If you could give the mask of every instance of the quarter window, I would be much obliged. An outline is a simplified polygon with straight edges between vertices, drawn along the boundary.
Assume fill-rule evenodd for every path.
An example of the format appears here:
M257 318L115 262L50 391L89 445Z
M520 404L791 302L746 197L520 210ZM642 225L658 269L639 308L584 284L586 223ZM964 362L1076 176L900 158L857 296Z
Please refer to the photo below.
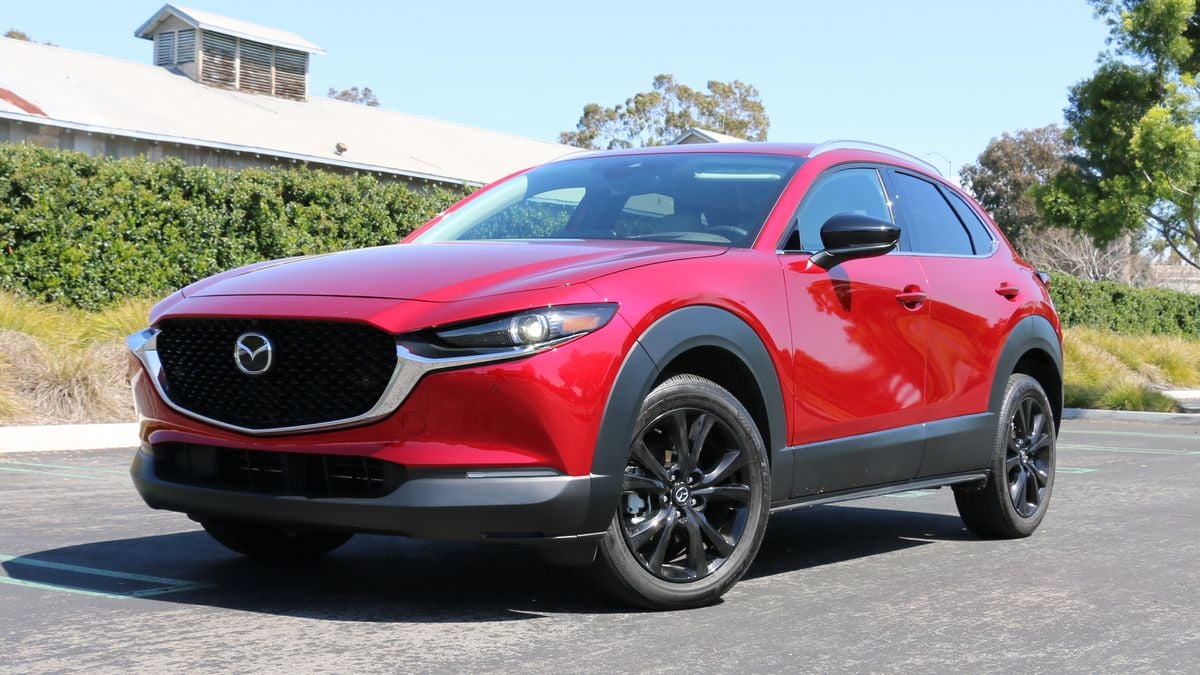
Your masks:
M820 233L821 228L832 216L849 213L864 215L891 222L893 221L887 198L878 172L872 168L853 168L839 171L822 177L809 189L800 206L795 221L796 225L784 248L788 250L818 251L824 248Z
M913 250L920 253L972 255L974 250L966 229L940 191L933 183L897 171L894 175L901 205L907 219Z
M946 191L950 198L951 205L954 207L960 218L965 224L971 236L976 254L986 254L992 250L994 240L984 224L975 212L962 197L950 191Z

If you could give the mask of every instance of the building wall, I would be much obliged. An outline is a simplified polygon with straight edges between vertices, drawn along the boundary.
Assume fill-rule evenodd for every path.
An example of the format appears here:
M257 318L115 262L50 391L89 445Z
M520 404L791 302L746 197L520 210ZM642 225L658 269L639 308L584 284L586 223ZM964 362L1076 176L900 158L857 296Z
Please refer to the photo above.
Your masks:
M188 164L231 169L258 168L294 168L305 166L341 174L356 174L361 172L337 166L303 162L259 153L237 152L172 143L163 143L121 136L76 131L51 125L0 119L0 142L27 143L43 147L73 150L92 155L104 155L117 159L129 158L141 155L151 160L159 160L165 157L176 157ZM415 188L431 185L428 181L414 180L388 173L371 173L379 179L394 182L403 182Z
M1156 264L1151 266L1150 275L1151 286L1186 292L1200 294L1200 270L1186 264Z

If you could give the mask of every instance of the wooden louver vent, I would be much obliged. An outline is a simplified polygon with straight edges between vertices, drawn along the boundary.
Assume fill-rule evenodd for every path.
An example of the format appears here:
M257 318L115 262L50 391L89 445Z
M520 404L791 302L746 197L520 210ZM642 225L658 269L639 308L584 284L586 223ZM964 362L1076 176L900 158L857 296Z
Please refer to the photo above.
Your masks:
M276 48L275 53L275 73L274 94L279 97L300 100L305 100L307 91L306 75L307 71L307 54L299 51Z
M180 64L195 61L196 37L196 33L195 29L186 29L177 31L176 44L176 53L175 62Z
M155 65L164 66L174 65L175 61L175 32L170 31L157 34L154 41L155 49Z
M241 39L239 54L239 72L238 89L258 93L271 94L273 90L272 66L273 56L273 48L268 45Z
M235 88L237 84L237 42L236 38L205 31L202 35L202 60L201 65L202 81L215 86L227 88Z

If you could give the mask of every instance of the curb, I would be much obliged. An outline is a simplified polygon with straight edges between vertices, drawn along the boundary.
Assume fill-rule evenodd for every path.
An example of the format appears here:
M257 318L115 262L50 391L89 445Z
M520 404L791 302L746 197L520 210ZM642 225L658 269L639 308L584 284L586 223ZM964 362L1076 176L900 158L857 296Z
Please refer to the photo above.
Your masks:
M1200 414L1188 413L1167 413L1132 411L1122 411L1072 408L1065 408L1063 412L1063 420L1113 421L1151 423L1194 426L1200 426Z
M15 453L126 448L136 448L139 444L138 423L114 423L110 424L78 424L0 427L0 454Z

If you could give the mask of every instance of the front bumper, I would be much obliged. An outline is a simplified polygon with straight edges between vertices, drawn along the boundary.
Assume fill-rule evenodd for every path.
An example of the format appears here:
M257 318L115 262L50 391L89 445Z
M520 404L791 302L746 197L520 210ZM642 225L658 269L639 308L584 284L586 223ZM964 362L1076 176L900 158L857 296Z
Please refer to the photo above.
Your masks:
M469 477L464 473L410 477L389 494L375 498L315 498L229 491L170 482L157 477L154 456L144 448L136 454L131 471L135 487L149 507L182 512L197 520L224 518L253 521L300 529L324 529L402 535L430 539L514 541L531 543L586 542L602 536L615 509L614 491L620 493L619 478L595 476Z

